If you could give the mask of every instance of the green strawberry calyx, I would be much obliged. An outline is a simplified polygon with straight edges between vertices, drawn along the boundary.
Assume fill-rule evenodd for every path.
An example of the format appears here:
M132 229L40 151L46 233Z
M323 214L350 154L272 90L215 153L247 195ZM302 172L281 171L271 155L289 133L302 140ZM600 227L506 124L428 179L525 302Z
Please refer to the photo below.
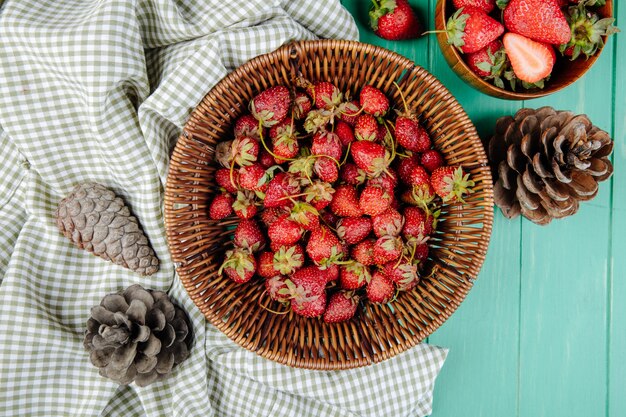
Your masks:
M382 17L394 11L397 5L395 0L372 0L372 4L369 13L370 22L370 26L374 31L378 30L378 20Z
M571 53L571 60L575 60L582 54L587 58L596 54L598 50L604 46L604 36L609 36L621 31L614 26L615 18L606 18L600 19L597 13L590 12L586 7L592 5L596 5L595 0L588 0L586 1L581 1L578 6L570 6L565 14L571 30L572 36L569 42L559 46L559 50L563 55L567 51Z
M448 37L448 43L454 46L459 49L465 45L464 36L465 38L465 30L467 22L470 16L469 14L463 12L463 8L460 8L450 17L447 23L446 30Z

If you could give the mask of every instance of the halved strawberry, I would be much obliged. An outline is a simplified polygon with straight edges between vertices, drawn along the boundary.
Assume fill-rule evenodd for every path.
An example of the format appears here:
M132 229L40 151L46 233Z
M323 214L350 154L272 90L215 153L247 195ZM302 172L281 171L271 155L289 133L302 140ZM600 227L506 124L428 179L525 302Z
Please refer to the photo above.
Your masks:
M553 48L548 44L537 42L518 34L512 33L508 33L504 35L503 40L506 52L511 62L512 67L515 74L519 79L528 83L537 83L550 75L556 61L556 56Z

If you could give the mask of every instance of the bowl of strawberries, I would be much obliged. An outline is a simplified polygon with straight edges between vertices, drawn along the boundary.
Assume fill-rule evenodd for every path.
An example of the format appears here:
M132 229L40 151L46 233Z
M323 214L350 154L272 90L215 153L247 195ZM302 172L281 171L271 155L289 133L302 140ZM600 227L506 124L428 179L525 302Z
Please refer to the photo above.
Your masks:
M492 226L493 189L486 156L474 127L460 105L432 75L409 60L390 51L357 42L328 40L293 43L242 65L214 87L192 113L172 155L165 196L165 220L170 251L185 289L209 321L240 345L264 357L291 366L315 369L346 369L378 362L404 351L424 339L450 316L467 294L484 261Z
M609 36L620 31L613 25L613 0L438 0L435 23L438 40L443 53L452 70L469 84L480 91L495 97L514 100L530 99L549 95L566 87L581 78L597 60Z

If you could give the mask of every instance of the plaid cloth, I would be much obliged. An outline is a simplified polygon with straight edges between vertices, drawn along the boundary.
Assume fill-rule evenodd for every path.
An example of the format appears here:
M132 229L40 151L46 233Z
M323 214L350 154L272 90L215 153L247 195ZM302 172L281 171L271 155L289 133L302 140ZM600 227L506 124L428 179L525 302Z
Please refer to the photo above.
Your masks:
M0 5L0 416L9 416L335 416L420 416L430 413L433 385L447 350L424 345L375 366L343 372L312 372L280 366L238 347L205 320L182 288L168 254L164 230L162 201L170 151L190 111L223 76L252 57L272 50L291 39L332 38L358 39L358 33L351 17L336 0L233 0L229 2L168 0L9 0ZM106 294L134 284L166 291L191 314L196 340L189 359L174 371L170 378L145 388L118 385L99 376L82 347L82 333L91 308ZM163 265L157 274L143 278L74 247L55 229L54 212L57 203L76 183L88 180L100 182L123 196L142 225Z

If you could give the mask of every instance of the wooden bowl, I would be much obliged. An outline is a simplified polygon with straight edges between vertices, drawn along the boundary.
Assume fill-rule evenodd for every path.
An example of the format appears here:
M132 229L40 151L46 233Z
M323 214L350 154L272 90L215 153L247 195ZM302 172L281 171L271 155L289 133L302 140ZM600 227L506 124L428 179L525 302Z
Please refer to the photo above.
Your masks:
M441 325L456 309L465 297L483 264L492 228L493 206L492 180L485 152L471 121L455 99L435 77L406 58L376 46L347 41L324 40L300 42L284 46L272 53L254 58L227 76L211 90L193 112L185 126L172 155L165 195L165 221L169 246L181 280L190 296L209 321L240 345L266 358L289 366L325 370L347 369L385 360L416 345ZM401 99L393 81L398 82L410 104L418 111L420 119L449 163L462 165L476 183L475 192L468 197L465 204L443 205L439 231L432 238L430 267L433 275L423 278L415 290L400 293L394 302L384 305L362 302L354 319L343 323L328 324L319 319L306 319L291 313L276 316L258 305L279 309L264 293L262 279L240 285L217 273L237 220L211 221L207 214L208 203L216 191L214 154L216 143L229 139L233 121L246 110L249 99L270 86L291 84L297 71L311 81L328 80L353 95L366 83L381 89L396 103Z
M574 61L561 57L557 50L557 60L551 78L542 89L524 90L520 87L517 92L501 89L479 77L467 65L458 49L448 43L448 36L445 32L447 20L455 12L452 2L448 0L438 0L436 7L435 24L436 30L444 30L436 35L444 57L454 72L461 78L479 91L495 97L511 100L524 100L547 96L567 87L575 82L587 72L600 56L602 49L588 59L580 58ZM613 0L607 0L605 5L595 9L602 18L613 16ZM608 37L604 37L605 45Z

